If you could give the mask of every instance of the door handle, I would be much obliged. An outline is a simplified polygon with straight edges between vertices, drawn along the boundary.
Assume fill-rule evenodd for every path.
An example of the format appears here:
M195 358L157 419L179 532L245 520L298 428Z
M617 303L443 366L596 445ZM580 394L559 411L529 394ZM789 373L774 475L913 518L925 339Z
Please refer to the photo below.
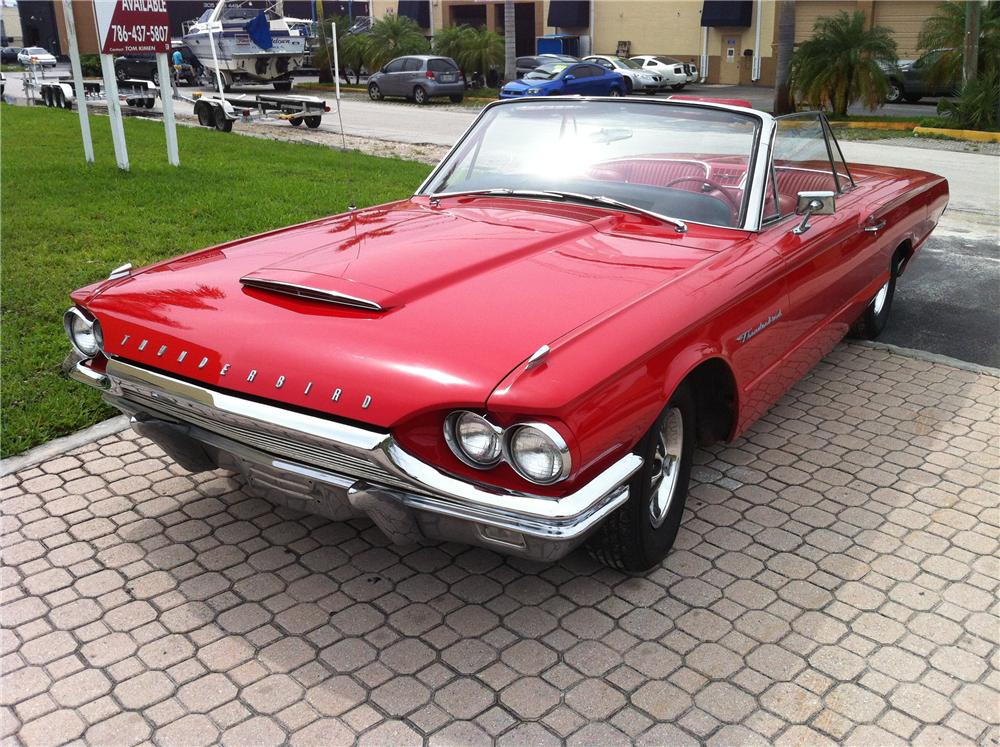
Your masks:
M883 219L876 222L870 223L864 227L863 231L871 233L876 233L881 230L886 226L886 221L887 220Z

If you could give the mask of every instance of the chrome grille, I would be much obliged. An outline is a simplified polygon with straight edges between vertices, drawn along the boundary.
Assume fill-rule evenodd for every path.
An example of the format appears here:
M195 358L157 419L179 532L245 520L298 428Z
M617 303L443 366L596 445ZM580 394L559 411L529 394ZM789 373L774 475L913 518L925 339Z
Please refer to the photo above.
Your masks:
M266 423L255 422L252 428L219 419L214 412L195 403L150 396L125 385L123 389L124 399L140 408L199 428L276 457L283 457L300 463L358 479L363 479L379 485L402 488L412 492L412 486L396 477L379 465L330 447L298 440L285 433L273 429L269 430Z

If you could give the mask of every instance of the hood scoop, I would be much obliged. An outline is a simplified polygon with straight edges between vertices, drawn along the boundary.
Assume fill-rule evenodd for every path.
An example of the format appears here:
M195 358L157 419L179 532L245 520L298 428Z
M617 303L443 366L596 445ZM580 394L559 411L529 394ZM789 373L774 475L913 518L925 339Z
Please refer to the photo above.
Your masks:
M394 294L384 289L351 281L344 278L314 273L274 268L266 268L249 274L239 279L242 286L248 288L351 308L377 312L383 312L395 305Z

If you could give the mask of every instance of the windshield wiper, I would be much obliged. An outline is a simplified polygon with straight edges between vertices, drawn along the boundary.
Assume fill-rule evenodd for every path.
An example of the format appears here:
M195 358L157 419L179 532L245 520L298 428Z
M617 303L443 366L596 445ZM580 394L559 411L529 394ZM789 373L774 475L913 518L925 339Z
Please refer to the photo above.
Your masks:
M641 214L673 225L678 233L686 233L688 229L687 224L680 219L664 215L603 195L591 195L580 193L557 191L552 190L544 193L550 196L579 201L606 205Z
M680 219L660 214L607 196L552 190L531 190L504 188L483 189L438 193L430 195L431 200L443 197L470 196L480 195L490 196L535 197L547 199L570 200L581 202L601 204L641 214L672 225L678 233L686 233L688 229L687 224Z

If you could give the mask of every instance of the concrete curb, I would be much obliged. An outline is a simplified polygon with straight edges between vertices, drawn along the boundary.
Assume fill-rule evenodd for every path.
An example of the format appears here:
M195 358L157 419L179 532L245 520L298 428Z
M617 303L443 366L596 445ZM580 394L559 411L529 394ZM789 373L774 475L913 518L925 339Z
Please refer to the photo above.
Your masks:
M918 136L937 135L950 137L958 139L980 142L989 142L1000 143L1000 132L993 132L970 130L937 128L916 126L913 131L913 135Z
M918 122L907 122L889 121L885 122L875 121L831 121L830 124L832 128L865 129L890 130L902 131L913 130L918 127Z
M18 455L0 461L0 476L6 476L12 473L21 471L72 450L125 430L129 427L129 419L122 414L66 436L54 439Z
M903 347L891 344L865 340L850 340L851 344L855 344L870 348L883 350L915 359L937 364L947 365L962 370L1000 378L1000 369L980 364L964 361L948 356L917 349Z

